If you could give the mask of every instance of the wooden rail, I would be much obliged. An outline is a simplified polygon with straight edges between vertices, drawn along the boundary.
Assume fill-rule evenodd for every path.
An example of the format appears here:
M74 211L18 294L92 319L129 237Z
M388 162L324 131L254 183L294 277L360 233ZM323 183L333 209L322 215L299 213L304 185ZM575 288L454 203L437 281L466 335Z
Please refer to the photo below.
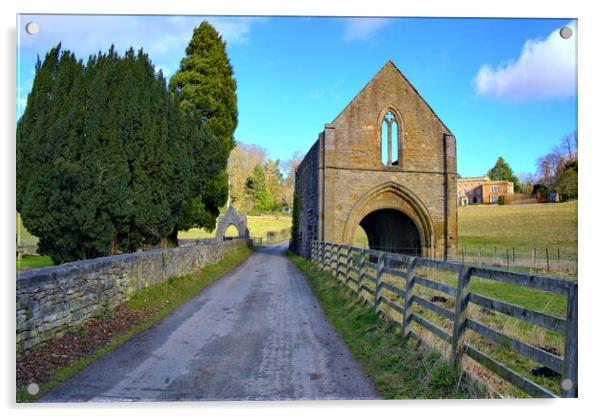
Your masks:
M464 356L468 356L503 379L534 397L557 397L554 393L481 350L465 340L468 329L496 345L511 350L560 374L560 391L562 397L577 397L577 297L578 283L541 275L532 275L464 265L460 263L429 259L354 247L335 243L313 241L311 248L311 259L323 269L330 271L336 278L355 289L356 293L374 307L375 313L387 315L401 325L403 337L420 337L409 328L413 322L450 345L452 366L459 370L462 366ZM532 289L564 295L567 301L566 317L558 317L474 293L469 288L473 277L512 284ZM470 304L564 335L564 353L562 357L525 342L518 340L467 316ZM416 294L416 286L427 288L454 297L454 311ZM415 270L420 267L457 274L456 286L442 283L428 277L416 275ZM451 324L452 333L413 310L416 305ZM402 288L384 280L385 275L406 283ZM398 313L402 318L391 316L388 308Z

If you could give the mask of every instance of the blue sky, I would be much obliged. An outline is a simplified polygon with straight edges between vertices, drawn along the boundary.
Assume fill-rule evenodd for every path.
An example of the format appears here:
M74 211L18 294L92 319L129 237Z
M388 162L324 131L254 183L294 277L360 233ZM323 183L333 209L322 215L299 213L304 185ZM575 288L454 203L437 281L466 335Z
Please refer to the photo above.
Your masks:
M330 122L390 58L395 63L457 137L458 173L464 176L483 175L501 154L517 173L534 172L536 159L557 144L562 136L577 128L576 55L576 23L570 19L497 19L261 17L145 16L97 16L21 15L18 19L17 117L21 116L31 84L36 57L41 57L58 42L82 59L100 50L107 50L113 42L121 53L130 46L145 48L156 66L169 77L176 71L194 27L204 20L209 20L224 37L238 84L239 125L235 133L236 140L265 147L272 158L288 159L294 150L307 151L326 123ZM556 30L567 24L574 29L575 35L569 40L561 39ZM28 35L23 28L30 21L38 23L41 31L35 36Z

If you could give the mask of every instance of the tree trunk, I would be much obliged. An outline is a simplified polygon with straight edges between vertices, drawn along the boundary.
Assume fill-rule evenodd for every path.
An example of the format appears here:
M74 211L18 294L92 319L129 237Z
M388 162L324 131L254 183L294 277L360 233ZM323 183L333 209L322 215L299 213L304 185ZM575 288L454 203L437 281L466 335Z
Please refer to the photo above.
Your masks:
M117 242L114 238L110 243L109 254L112 256L117 254Z

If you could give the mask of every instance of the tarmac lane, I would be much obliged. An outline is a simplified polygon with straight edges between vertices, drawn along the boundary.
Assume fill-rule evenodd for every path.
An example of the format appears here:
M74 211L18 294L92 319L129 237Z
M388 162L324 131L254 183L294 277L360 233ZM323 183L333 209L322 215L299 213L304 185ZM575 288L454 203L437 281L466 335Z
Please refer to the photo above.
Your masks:
M165 318L92 364L42 397L38 402L90 402L280 400L379 399L377 391L352 357L346 345L329 323L302 275L284 255L286 245L273 245L257 251L240 265Z

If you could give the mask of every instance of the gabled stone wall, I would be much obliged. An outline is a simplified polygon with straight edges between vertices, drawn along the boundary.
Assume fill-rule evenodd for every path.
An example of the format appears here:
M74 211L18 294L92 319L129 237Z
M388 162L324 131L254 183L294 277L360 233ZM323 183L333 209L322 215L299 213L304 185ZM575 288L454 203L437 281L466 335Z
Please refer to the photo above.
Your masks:
M323 132L297 170L296 193L303 199L299 214L300 236L300 254L307 257L308 253L305 249L313 239L336 243L351 244L355 232L364 218L379 210L395 210L415 224L419 243L408 249L427 257L445 258L455 253L457 241L456 168L456 139L427 103L393 63L389 60L331 123L326 124ZM383 142L381 125L388 113L395 115L397 132L392 139L398 146L391 159L396 163L383 162L381 156ZM390 234L380 242L390 241L401 251L404 239L394 239L395 229L382 226L382 230L372 230L369 236Z

